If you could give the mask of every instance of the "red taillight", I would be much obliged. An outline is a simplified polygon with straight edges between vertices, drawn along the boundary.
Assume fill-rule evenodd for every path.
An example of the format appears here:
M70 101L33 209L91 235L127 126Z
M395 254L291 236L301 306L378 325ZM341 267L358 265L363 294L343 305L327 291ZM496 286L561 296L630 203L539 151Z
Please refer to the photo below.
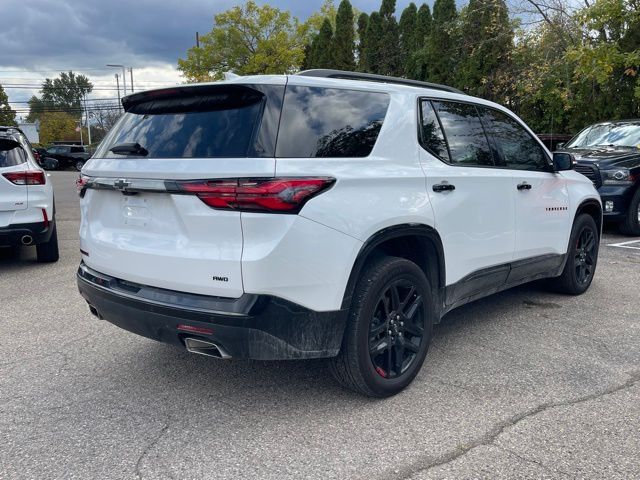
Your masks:
M82 197L84 188L87 182L89 177L82 175L80 175L76 180L76 187L78 195Z
M196 194L203 202L212 208L241 211L295 213L299 212L305 202L314 196L330 187L336 179L325 177L315 177L313 178L280 178L258 179L230 179L216 180L182 181L176 182L183 192Z
M3 176L13 183L17 185L44 185L46 182L46 178L44 172L36 170L29 171L19 172L14 172L4 173Z

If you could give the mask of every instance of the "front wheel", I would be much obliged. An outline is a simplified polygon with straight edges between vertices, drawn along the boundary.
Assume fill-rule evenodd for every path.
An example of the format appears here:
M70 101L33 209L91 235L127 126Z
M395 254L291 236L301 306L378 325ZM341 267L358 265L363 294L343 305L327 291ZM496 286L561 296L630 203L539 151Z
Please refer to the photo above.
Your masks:
M81 160L77 160L75 164L75 166L76 170L80 172L81 171L83 167L85 162Z
M625 220L619 224L621 232L627 235L640 236L640 188L637 188L635 193L631 200Z
M395 395L411 383L423 364L430 340L433 321L433 307L430 284L422 270L410 260L394 257L382 257L369 264L365 269L355 288L349 321L340 353L331 362L331 371L341 385L364 395L374 397L386 397Z
M599 247L599 232L593 218L587 214L582 214L576 218L571 234L565 267L561 275L550 282L552 288L559 292L574 295L582 294L589 288L594 276L597 263Z

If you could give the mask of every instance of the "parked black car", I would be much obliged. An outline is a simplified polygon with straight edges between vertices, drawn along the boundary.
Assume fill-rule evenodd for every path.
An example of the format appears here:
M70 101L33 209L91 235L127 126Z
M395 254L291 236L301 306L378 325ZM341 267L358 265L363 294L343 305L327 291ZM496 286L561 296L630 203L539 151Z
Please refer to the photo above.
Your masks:
M69 167L73 167L79 171L81 170L83 165L92 156L83 146L75 145L56 145L46 149L46 152L41 160L43 166L47 169L64 169Z
M591 179L601 195L605 221L618 223L622 232L631 235L640 235L640 119L598 123L584 129L560 149L574 155L577 161L576 170Z

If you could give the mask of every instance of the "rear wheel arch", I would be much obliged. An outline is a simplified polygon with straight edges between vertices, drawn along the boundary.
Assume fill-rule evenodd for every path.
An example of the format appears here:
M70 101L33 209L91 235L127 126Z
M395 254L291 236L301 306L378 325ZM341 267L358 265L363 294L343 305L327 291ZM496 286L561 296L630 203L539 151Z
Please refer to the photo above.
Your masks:
M423 224L402 224L385 228L377 232L367 239L361 248L352 267L343 298L342 309L346 309L350 307L353 294L356 284L365 266L380 256L393 256L407 259L417 264L426 275L437 297L438 303L445 286L445 262L444 251L439 234L434 228Z

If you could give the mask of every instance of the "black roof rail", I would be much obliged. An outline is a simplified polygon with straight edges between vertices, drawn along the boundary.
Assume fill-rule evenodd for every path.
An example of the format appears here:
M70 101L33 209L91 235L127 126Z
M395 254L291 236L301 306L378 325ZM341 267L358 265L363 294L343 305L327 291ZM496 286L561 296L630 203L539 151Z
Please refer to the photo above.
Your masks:
M423 88L427 88L465 95L465 93L455 88L439 84L415 80L375 74L327 69L312 69L299 72L296 74L302 76L330 78L367 81L405 85Z

